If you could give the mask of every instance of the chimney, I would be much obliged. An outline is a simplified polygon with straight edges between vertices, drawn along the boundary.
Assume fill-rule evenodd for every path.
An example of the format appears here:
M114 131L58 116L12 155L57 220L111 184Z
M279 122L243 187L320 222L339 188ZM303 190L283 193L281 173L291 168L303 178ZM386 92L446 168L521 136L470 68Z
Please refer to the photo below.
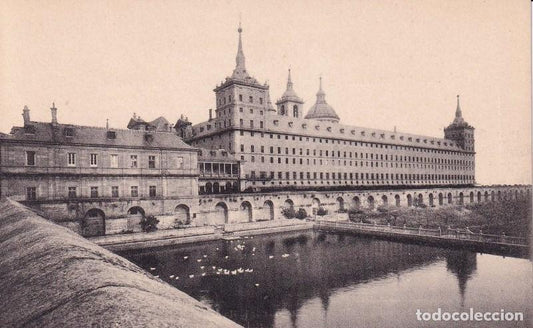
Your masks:
M212 110L210 107L209 112L209 121L212 120Z
M24 107L22 116L23 116L24 125L25 125L29 124L30 120L30 112L29 108L25 105Z
M53 103L51 109L50 107L51 111L52 121L51 120L52 124L58 124L57 117L57 108L55 107L55 103Z

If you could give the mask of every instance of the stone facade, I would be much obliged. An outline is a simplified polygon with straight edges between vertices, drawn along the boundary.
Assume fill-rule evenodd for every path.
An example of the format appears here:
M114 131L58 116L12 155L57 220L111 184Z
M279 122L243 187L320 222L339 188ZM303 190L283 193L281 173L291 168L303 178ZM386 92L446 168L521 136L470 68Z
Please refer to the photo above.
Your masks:
M142 216L157 215L161 217L163 226L189 222L195 217L198 210L198 150L187 145L173 132L164 132L100 128L57 123L57 117L51 123L37 122L29 120L29 109L24 108L24 126L14 127L9 135L0 135L0 193L46 213L47 217L63 224L85 235L96 235L140 230L139 220ZM53 118L57 110L54 105L52 109Z
M214 89L216 96L216 116L206 122L176 126L179 134L192 146L215 149L225 149L243 162L244 186L246 190L290 189L337 188L392 186L460 186L473 185L475 181L474 129L464 121L458 102L455 122L446 129L445 138L439 138L339 124L339 118L332 107L327 104L321 81L316 102L303 118L303 100L296 95L290 73L286 91L276 103L277 110L272 106L268 85L259 83L246 72L241 39L242 29L239 29L239 46L234 73Z

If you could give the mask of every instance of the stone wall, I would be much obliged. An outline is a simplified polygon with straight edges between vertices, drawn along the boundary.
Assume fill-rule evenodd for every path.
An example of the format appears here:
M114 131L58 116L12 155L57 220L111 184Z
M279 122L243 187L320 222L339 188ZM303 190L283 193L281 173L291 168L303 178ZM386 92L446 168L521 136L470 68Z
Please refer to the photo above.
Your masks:
M239 327L238 325L126 260L84 239L70 231L46 220L19 204L5 198L0 201L0 286L2 293L0 312L0 327L226 327Z

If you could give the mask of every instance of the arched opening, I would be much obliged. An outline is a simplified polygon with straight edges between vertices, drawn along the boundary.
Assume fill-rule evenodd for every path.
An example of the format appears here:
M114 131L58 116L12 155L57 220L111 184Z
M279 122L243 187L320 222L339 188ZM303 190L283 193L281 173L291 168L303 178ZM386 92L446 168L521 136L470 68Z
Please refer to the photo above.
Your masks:
M412 197L409 193L407 196L407 206L410 207L414 204L413 203Z
M515 190L515 199L519 199L519 194L518 190Z
M294 209L294 203L291 199L287 199L284 201L283 208L288 209Z
M227 193L231 193L233 190L233 186L231 182L226 182L225 191Z
M270 200L266 200L263 205L263 209L262 214L260 219L263 220L274 220L274 205L272 201Z
M189 207L183 204L179 204L181 205L176 206L174 211L175 221L178 224L186 225L190 224L190 212Z
M143 217L145 217L145 212L143 208L138 206L135 206L130 208L127 212L128 215L127 220L127 227L128 231L131 231L136 232L141 231L141 226L140 224Z
M234 182L233 185L233 191L237 191L238 193L239 189L239 185L238 182Z
M395 200L395 205L398 207L402 206L401 205L401 200L399 195L396 195L394 196Z
M103 211L99 209L94 208L87 211L82 221L81 226L81 234L86 237L95 236L100 236L105 235L105 215Z
M336 201L337 203L337 209L339 212L343 212L345 210L344 205L344 199L342 197L338 197Z
M469 195L469 201L470 203L474 203L474 192L471 191Z
M216 193L214 194L220 193L220 187L218 182L214 182L216 183L213 183L213 193Z
M452 204L453 202L453 198L452 193L448 193L447 197L448 203L448 204Z
M293 116L296 118L298 118L299 114L298 107L299 106L295 105L293 107Z
M280 111L280 115L285 115L285 106L283 105L281 105Z
M460 192L459 195L459 200L458 204L461 205L465 204L464 203L464 196L462 192Z
M416 199L416 205L418 206L423 205L423 196L422 194L418 194L417 198Z
M489 199L489 195L488 191L485 191L484 194L484 199L486 203Z
M252 222L253 220L252 209L252 205L247 201L243 201L240 206L241 216L242 220L246 222Z
M320 200L317 198L313 198L312 203L312 211L313 215L316 215L318 210L320 207Z
M428 196L429 206L434 206L434 197L432 193L431 192Z
M213 191L212 184L211 182L207 182L205 186L205 193L207 194L211 194Z
M502 198L502 194L501 191L498 191L497 194L497 199L499 202Z
M478 191L477 196L477 202L480 203L481 203L482 199L482 195L480 191Z
M382 198L382 205L384 206L388 206L388 199L386 195L384 195L380 198Z
M214 225L222 225L226 223L228 223L228 209L227 205L223 202L220 202L216 204L214 213L213 213L210 224Z
M359 209L361 204L359 197L355 196L354 198L353 196L352 203L352 208L357 209Z
M375 206L375 201L373 197L374 196L368 196L367 200L368 208L368 209L373 210Z
M443 195L444 194L440 193L438 195L438 200L439 206L442 206L444 201L443 199Z

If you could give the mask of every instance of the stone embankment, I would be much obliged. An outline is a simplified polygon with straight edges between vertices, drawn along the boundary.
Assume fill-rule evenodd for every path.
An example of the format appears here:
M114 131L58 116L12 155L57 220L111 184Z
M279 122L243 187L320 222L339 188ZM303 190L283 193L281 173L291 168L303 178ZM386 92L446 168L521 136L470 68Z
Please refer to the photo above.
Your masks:
M0 206L0 288L2 296L0 300L0 327L222 327L239 327L238 325L173 287L155 277L123 258L110 252L67 229L47 221L18 203L2 198Z

